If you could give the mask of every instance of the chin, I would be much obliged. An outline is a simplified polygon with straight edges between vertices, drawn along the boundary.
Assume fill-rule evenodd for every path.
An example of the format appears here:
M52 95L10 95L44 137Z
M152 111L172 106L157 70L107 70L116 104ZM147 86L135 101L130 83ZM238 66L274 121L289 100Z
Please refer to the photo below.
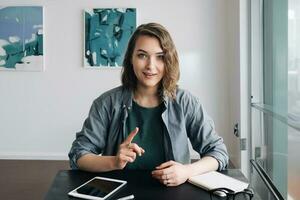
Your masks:
M155 82L155 83L144 82L142 83L145 87L149 87L147 88L152 87L156 87L160 84Z

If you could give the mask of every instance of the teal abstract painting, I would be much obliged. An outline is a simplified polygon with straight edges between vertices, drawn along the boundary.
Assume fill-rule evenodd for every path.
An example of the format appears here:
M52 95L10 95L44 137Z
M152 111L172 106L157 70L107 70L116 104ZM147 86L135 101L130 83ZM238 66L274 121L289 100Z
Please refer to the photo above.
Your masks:
M96 8L94 9L84 11L85 30L84 53L84 66L90 68L99 68L110 67L110 68L122 66L124 56L127 46L129 40L136 28L136 8Z
M8 7L0 7L0 70L42 71L44 63L43 60L43 7L39 6L12 6Z

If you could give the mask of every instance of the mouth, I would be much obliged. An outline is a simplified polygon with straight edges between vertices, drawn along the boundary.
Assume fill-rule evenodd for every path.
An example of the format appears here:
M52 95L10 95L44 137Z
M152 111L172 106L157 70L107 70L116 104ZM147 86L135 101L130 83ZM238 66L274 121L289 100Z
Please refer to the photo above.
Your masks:
M144 76L147 78L151 78L157 75L156 73L143 72Z

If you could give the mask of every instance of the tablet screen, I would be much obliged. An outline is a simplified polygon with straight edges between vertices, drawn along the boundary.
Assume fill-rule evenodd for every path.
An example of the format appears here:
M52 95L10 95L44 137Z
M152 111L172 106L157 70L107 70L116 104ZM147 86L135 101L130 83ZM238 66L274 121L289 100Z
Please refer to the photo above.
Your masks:
M96 178L76 189L77 193L87 195L99 197L104 197L117 188L123 184L122 182L115 182L110 180L98 179Z
M94 177L94 178L85 183L68 193L68 195L75 197L84 198L82 199L104 200L106 199L122 188L127 182L123 180L109 178L103 177Z

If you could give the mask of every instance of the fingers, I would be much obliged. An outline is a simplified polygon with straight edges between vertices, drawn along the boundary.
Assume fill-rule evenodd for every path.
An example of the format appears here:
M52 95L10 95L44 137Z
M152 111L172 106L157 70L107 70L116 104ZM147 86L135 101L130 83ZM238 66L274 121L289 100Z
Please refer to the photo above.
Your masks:
M134 162L136 158L136 154L138 154L140 157L144 152L145 154L145 150L134 143L131 143L136 135L138 133L139 129L137 126L128 136L124 141L119 147L119 150L117 154L116 161L117 159L116 166L117 166L122 169L126 166L127 162Z
M117 169L123 169L129 161L131 163L135 161L136 157L136 153L129 149L122 148L118 153L118 155L116 157L116 165Z
M158 177L162 177L162 178L166 175L168 175L172 173L173 171L172 167L168 167L170 168L166 168L161 170L156 170L152 171L152 175Z
M168 186L177 186L178 184L177 179L176 181L176 176L175 174L171 174L166 176L165 174L163 177L163 179L158 179L159 181L160 182L165 185Z
M128 148L132 150L138 154L140 157L144 152L145 154L145 150L137 145L138 144L132 143L131 142L128 146Z
M175 174L172 172L168 173L170 174L156 175L158 174L152 174L153 177L160 180L167 180L171 179L175 177Z
M134 162L134 159L132 157L121 154L120 155L119 157L122 162L130 162L130 163Z
M172 177L172 176L174 170L173 169L173 165L176 163L173 161L169 161L167 162L166 162L157 167L156 166L156 170L152 171L152 176L157 179L162 180L166 180ZM165 167L166 166L168 167Z
M169 174L172 172L173 172L173 166L177 163L175 162L171 160L172 161L170 161L163 163L157 167L156 166L156 170L152 171L152 175L156 176L160 176L164 175Z
M138 132L139 130L139 129L137 126L128 136L124 141L123 144L124 144L129 148L133 150L135 152L140 156L145 152L145 150L137 145L138 144L132 143L131 143L134 138Z
M137 126L128 136L125 140L124 143L129 144L131 143L133 139L136 135L138 133L139 129Z
M160 164L162 165L157 166L156 169L163 169L171 166L175 164L176 163L172 160L167 162Z
M136 158L136 153L128 149L121 149L120 152L120 157L122 156L123 159L129 162L133 162ZM128 159L129 158L131 159Z
M175 176L173 175L169 177L168 178L163 180L163 184L167 185L171 184L175 184L176 183L175 178Z
M174 161L170 161L163 163L157 167L156 166L156 170L152 171L152 177L157 179L163 184L167 186L176 186L181 184L185 182L187 179L184 175L184 169L185 171L184 165L181 164Z

